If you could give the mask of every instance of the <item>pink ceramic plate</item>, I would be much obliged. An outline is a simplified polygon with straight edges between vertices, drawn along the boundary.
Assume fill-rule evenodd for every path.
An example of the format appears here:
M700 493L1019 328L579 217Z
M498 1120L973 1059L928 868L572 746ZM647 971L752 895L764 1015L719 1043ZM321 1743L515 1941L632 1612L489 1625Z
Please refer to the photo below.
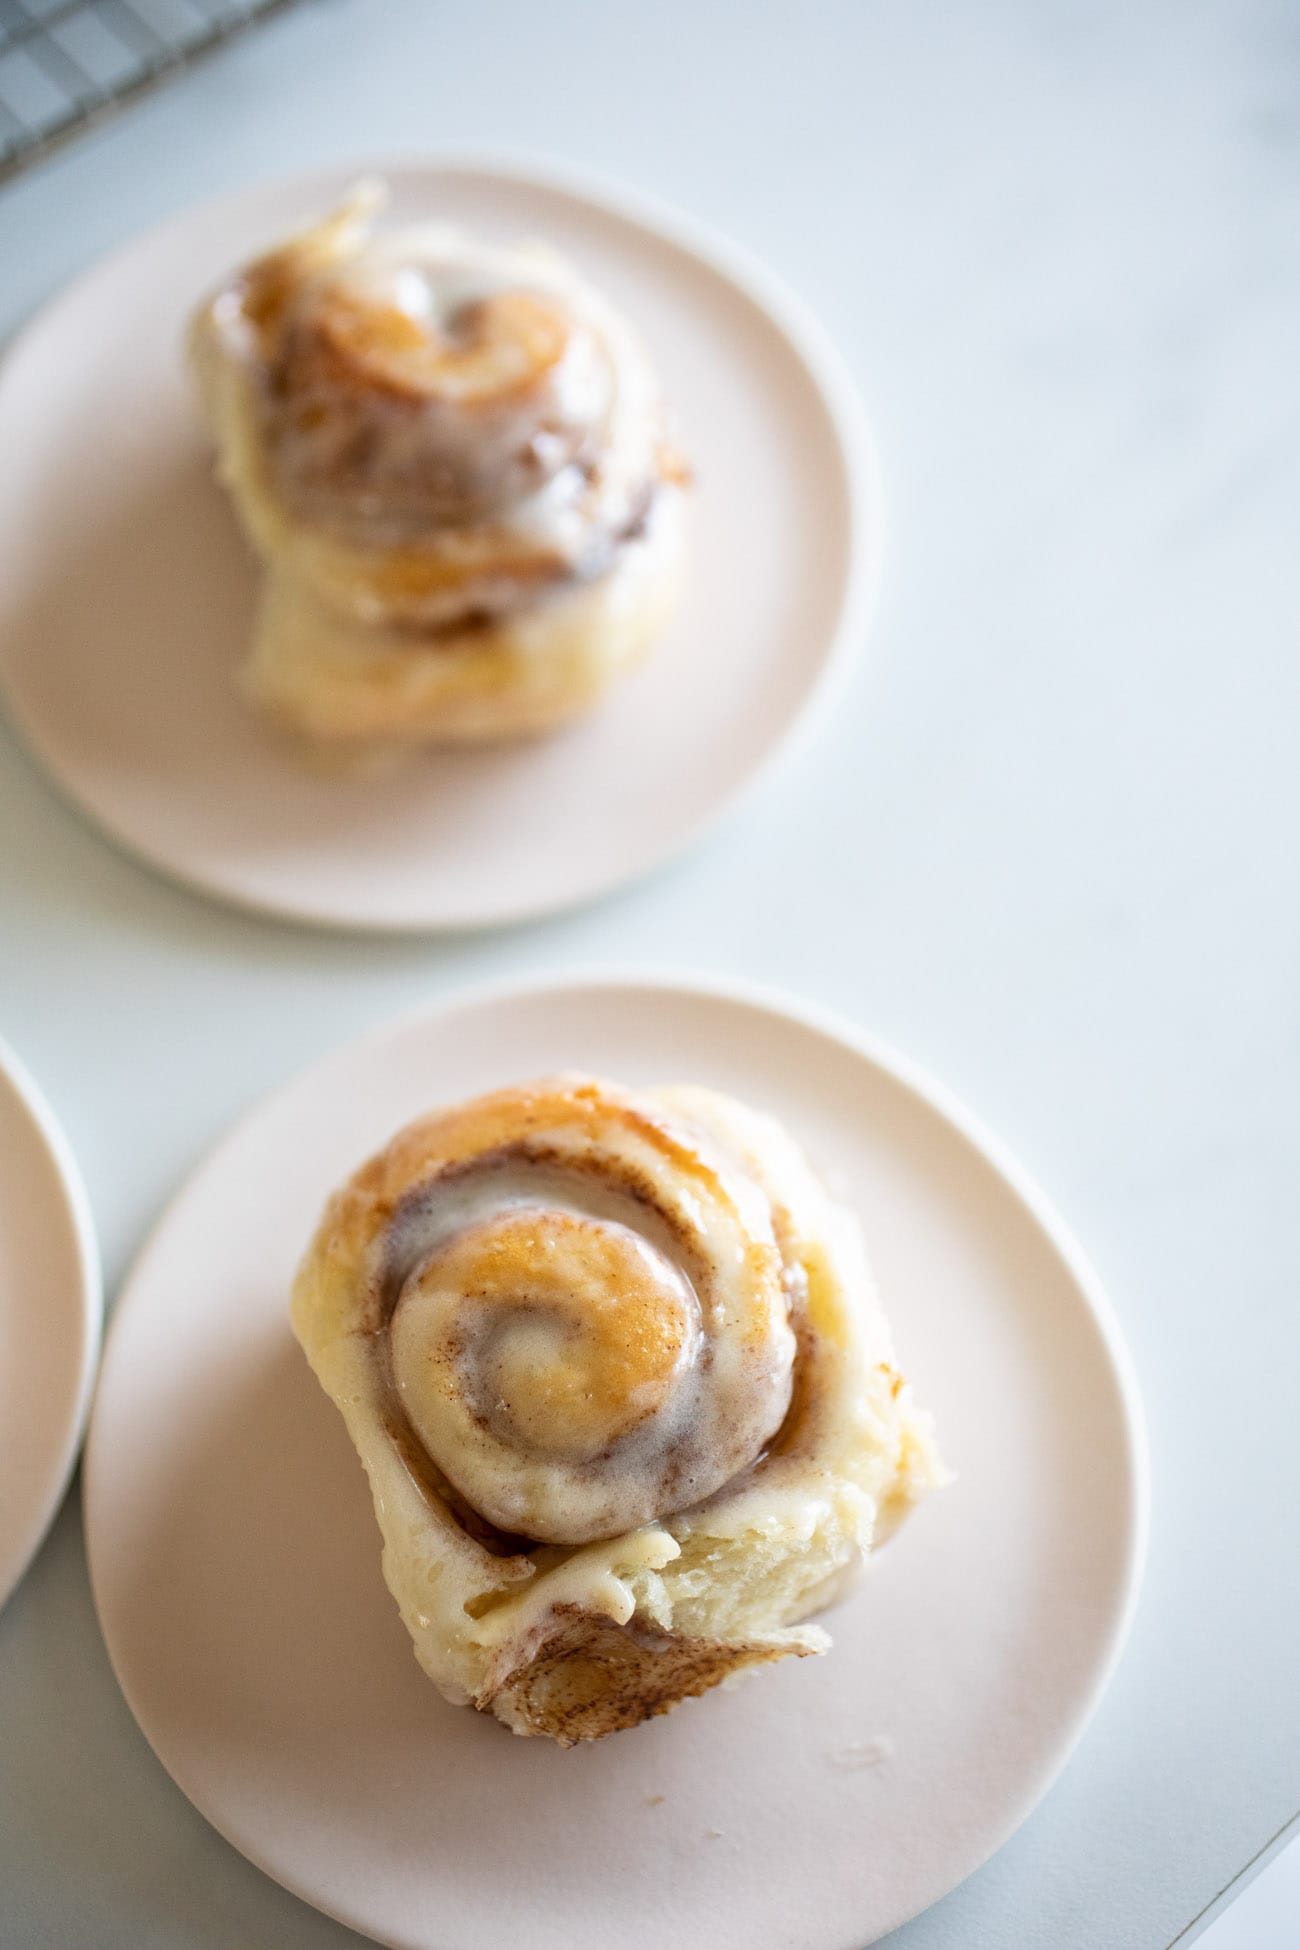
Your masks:
M39 1546L63 1496L80 1444L99 1350L101 1298L98 1252L91 1216L75 1161L55 1118L29 1073L10 1049L0 1043L0 1605L8 1598Z
M1097 1700L1121 1642L1138 1582L1145 1514L1144 1457L1135 1389L1107 1303L1057 1220L998 1147L931 1085L853 1032L750 993L631 977L585 979L475 995L341 1049L264 1103L212 1155L165 1215L118 1302L91 1434L85 1508L96 1601L117 1676L146 1735L185 1793L239 1849L313 1904L400 1950L562 1950L611 1940L633 1950L858 1950L950 1890L1007 1837L1049 1785ZM400 1123L430 1105L569 1064L636 1082L701 1079L781 1115L861 1213L905 1368L932 1409L957 1480L891 1542L868 1586L828 1618L835 1649L822 1661L791 1661L628 1733L567 1753L445 1704L421 1674L380 1574L376 1531L360 1466L288 1330L285 1299L294 1267L328 1189Z
M496 923L539 914L598 895L676 852L772 758L864 637L879 564L879 507L872 444L840 363L801 308L759 269L676 218L527 169L434 163L388 169L395 220L438 216L500 238L546 237L610 292L641 329L661 370L698 475L689 583L681 614L653 657L584 724L545 741L487 752L427 756L381 776L338 778L312 771L275 742L242 704L232 682L250 627L257 572L212 473L182 360L181 336L190 307L230 266L337 201L361 166L248 190L175 220L95 268L38 317L10 353L0 378L0 681L19 729L65 792L122 844L182 882L241 905L302 920L361 928L418 929Z

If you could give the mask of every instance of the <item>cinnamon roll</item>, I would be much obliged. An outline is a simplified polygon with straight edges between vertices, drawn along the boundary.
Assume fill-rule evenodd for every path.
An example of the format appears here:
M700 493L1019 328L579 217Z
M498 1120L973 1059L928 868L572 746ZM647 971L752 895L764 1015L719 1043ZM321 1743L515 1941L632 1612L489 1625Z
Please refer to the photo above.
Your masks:
M540 245L503 249L438 225L376 231L382 186L362 185L338 212L235 273L201 308L191 326L190 347L221 476L266 572L245 680L250 695L282 724L329 748L488 741L541 732L585 711L662 629L676 600L688 471L672 443L659 382L632 328L559 257Z
M845 1591L870 1554L940 1475L928 1425L896 1367L855 1219L832 1200L779 1124L704 1088L628 1092L601 1080L564 1076L505 1090L423 1118L405 1129L331 1198L295 1281L292 1322L320 1383L341 1411L368 1474L384 1545L383 1568L423 1668L447 1698L491 1713L521 1735L547 1735L566 1746L633 1725L752 1666L827 1650L826 1632L805 1621Z

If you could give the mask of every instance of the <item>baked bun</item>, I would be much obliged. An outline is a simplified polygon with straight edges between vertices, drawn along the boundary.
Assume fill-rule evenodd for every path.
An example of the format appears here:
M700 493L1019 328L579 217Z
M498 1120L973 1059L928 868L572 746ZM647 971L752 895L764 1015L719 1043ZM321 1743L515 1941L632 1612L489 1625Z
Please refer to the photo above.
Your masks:
M826 1633L804 1621L845 1590L868 1556L939 1474L928 1430L896 1368L854 1218L831 1200L780 1125L706 1089L628 1092L601 1080L564 1076L498 1092L412 1123L332 1197L295 1282L292 1322L320 1382L341 1411L368 1473L384 1543L383 1570L425 1670L448 1699L491 1712L516 1731L570 1744L631 1726L752 1666L828 1648Z
M255 700L285 726L330 749L496 740L544 731L588 709L618 673L636 661L665 624L677 593L687 472L670 439L658 380L632 328L558 256L539 245L502 249L437 224L376 231L382 188L363 184L337 213L237 272L196 314L190 346L221 475L266 571L245 683Z

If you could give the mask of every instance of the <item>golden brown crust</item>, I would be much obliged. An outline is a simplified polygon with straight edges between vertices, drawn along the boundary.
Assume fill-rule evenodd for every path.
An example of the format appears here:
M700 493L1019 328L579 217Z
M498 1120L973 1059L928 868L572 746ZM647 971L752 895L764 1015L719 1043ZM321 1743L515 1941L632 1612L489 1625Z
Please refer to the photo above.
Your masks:
M295 1285L293 1323L322 1383L343 1414L367 1469L385 1542L384 1570L423 1667L448 1698L492 1712L517 1732L571 1744L634 1725L751 1667L826 1649L825 1634L798 1624L845 1591L875 1540L888 1533L938 1476L927 1429L897 1371L851 1217L829 1200L779 1126L707 1091L627 1092L600 1080L566 1075L503 1091L408 1124L331 1199Z
M190 348L224 483L268 572L243 688L268 716L320 749L349 754L424 744L469 744L537 735L583 714L650 647L677 600L687 471L673 450L658 382L642 348L619 314L557 259L535 248L508 252L432 227L371 236L377 193L363 189L328 219L235 274L196 315Z
M807 1656L818 1648L792 1637L789 1643L731 1642L687 1637L641 1623L620 1625L569 1606L557 1608L557 1628L542 1644L532 1659L509 1676L486 1704L516 1732L548 1736L565 1748L636 1726L754 1666L775 1662L788 1654Z

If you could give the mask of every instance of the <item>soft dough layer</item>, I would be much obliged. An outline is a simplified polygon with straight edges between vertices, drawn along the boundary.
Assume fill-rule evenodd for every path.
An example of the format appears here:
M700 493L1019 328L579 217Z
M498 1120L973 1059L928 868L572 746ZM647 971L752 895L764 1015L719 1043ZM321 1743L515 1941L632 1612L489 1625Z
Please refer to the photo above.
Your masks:
M489 1710L520 1734L547 1734L566 1745L632 1725L755 1664L827 1649L826 1634L802 1621L843 1592L870 1552L939 1476L928 1427L897 1371L854 1219L830 1199L779 1125L715 1093L690 1087L631 1095L607 1083L570 1076L502 1092L412 1124L332 1198L294 1286L293 1325L322 1384L343 1414L370 1479L384 1544L384 1572L425 1669L448 1699Z
M594 706L617 675L636 666L660 634L676 601L683 542L683 496L675 491L656 506L645 533L606 574L593 581L577 581L497 619L490 627L479 623L425 637L409 629L361 623L325 602L302 579L273 570L266 577L242 683L249 697L279 724L327 749L490 742L544 733Z
M330 749L492 740L543 731L588 708L663 628L675 600L681 566L686 472L667 437L665 403L642 346L620 315L551 252L536 246L502 250L435 225L372 233L380 190L363 187L340 212L239 271L195 316L190 347L222 478L268 573L244 686L279 722Z

